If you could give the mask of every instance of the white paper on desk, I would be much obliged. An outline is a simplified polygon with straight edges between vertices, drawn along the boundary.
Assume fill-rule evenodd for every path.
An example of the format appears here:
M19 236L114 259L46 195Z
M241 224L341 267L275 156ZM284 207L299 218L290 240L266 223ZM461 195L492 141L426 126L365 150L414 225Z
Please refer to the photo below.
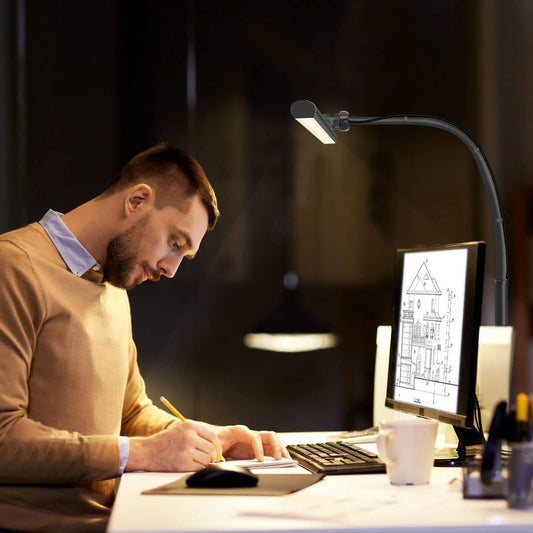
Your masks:
M377 495L364 499L342 495L333 495L325 499L323 495L295 494L281 497L271 504L246 510L240 513L245 515L310 520L350 522L356 517L360 517L361 513L383 508L392 504L398 503L398 499L394 496L388 495Z
M288 458L275 459L275 458L269 456L265 456L263 461L259 461L256 459L247 459L241 460L227 459L226 462L228 465L232 465L239 466L251 469L270 468L278 468L285 467L298 466L298 462L296 460Z

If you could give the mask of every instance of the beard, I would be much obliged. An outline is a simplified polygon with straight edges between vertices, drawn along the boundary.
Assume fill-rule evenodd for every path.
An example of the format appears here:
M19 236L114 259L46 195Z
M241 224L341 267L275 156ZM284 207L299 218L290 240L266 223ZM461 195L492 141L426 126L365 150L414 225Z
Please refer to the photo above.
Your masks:
M148 222L148 214L135 223L129 228L115 237L108 243L107 250L106 260L104 268L104 280L119 288L130 290L143 280L141 279L132 279L133 272L138 264L142 264L153 276L154 273L142 263L138 263L139 247L145 233L145 228Z

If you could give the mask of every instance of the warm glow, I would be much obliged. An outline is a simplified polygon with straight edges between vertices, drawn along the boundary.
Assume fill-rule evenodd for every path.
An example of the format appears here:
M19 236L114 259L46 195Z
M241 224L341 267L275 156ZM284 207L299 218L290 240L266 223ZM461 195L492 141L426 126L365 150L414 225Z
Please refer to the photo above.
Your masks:
M243 342L247 347L252 348L280 352L292 353L313 351L323 349L331 348L337 345L337 336L331 333L305 334L279 334L257 333L251 333L244 336Z
M301 124L320 140L323 144L335 144L336 140L323 128L315 118L295 118Z

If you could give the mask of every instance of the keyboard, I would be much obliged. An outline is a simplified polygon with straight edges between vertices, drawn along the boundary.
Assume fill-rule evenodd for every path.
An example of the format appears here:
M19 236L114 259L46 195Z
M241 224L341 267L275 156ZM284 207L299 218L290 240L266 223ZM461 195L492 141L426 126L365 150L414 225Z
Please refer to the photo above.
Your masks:
M385 465L376 454L353 444L342 442L324 442L326 443L304 444L288 445L287 449L292 458L297 460L300 465L314 473L333 474L343 474L374 473L385 472Z

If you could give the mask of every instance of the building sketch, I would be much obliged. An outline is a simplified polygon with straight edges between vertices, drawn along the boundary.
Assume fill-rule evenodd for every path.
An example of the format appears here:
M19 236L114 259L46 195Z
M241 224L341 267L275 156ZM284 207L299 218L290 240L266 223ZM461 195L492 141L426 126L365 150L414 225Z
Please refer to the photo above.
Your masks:
M412 403L430 407L437 404L441 405L444 398L454 399L457 393L459 371L458 366L459 362L451 352L452 348L451 332L454 322L452 311L455 297L454 291L449 289L442 291L437 280L431 272L426 258L421 264L417 272L402 297L396 376L396 389L401 388L409 395Z

